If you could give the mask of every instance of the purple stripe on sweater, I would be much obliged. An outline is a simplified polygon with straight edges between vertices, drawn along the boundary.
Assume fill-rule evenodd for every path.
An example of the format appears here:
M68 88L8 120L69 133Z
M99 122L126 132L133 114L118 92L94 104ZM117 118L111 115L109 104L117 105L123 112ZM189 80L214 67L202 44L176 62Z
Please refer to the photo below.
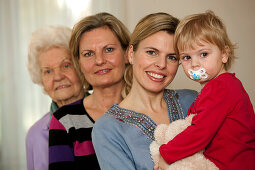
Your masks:
M50 165L52 163L68 161L74 161L74 154L73 149L68 146L64 145L61 145L57 146L50 146L49 149L49 161Z

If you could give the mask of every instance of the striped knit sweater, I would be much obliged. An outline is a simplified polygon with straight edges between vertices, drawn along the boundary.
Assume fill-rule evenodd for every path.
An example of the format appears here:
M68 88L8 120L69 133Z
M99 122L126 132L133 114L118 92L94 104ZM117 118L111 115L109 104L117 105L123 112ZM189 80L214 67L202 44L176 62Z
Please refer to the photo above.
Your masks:
M93 170L100 169L95 153L92 143L91 134L94 121L88 114L84 108L82 100L75 105L63 106L53 114L50 124L49 133L49 170L81 170L79 169Z

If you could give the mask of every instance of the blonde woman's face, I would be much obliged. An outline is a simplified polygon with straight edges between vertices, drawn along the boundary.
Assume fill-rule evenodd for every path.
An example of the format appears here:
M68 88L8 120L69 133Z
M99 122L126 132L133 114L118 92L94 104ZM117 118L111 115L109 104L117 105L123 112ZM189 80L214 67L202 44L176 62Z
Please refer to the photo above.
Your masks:
M39 56L38 60L41 72L42 79L42 83L45 91L52 99L54 101L59 105L57 106L61 106L63 102L68 101L75 101L83 97L84 94L82 86L80 81L71 61L70 54L66 49L62 48L51 48Z
M80 41L80 50L79 48L80 56L79 63L82 71L86 80L92 85L93 89L97 87L108 87L117 84L123 84L123 78L125 67L125 63L128 62L124 55L124 52L118 39L111 30L107 27L101 27L90 31L83 34Z
M148 91L155 93L161 92L163 90L171 83L175 76L178 68L178 60L175 53L173 45L173 36L164 31L160 31L153 34L140 42L138 48L134 53L132 46L130 46L128 55L130 64L133 64L133 85L135 89L145 89Z

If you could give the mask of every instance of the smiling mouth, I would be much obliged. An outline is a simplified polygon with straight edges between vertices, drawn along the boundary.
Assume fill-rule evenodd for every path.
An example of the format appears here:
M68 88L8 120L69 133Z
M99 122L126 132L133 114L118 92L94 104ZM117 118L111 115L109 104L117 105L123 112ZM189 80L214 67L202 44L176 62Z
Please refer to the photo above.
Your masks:
M101 69L103 70L96 71L95 74L103 74L107 73L111 71L111 69Z
M70 85L61 85L57 87L56 90L58 90L70 87Z
M163 75L150 72L146 72L148 75L156 79L162 79L166 76Z

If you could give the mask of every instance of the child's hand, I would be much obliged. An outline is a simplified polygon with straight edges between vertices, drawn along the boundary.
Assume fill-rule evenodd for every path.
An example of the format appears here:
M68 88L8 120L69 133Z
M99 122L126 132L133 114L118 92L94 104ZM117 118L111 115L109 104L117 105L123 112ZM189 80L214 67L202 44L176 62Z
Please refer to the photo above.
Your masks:
M154 164L154 170L160 170L158 164L158 162L155 166Z
M165 161L162 156L160 156L158 164L158 169L156 170L166 170L169 166L170 165L166 162ZM155 165L154 168L155 170Z

